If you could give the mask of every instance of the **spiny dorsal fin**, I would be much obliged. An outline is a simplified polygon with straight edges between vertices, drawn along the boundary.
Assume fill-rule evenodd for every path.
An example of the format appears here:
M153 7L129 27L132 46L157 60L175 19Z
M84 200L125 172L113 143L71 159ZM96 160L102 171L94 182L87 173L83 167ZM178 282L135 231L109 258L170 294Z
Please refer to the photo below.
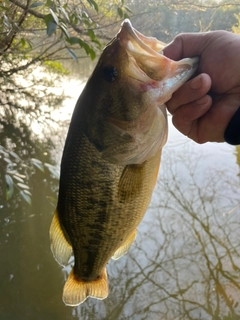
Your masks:
M118 249L112 257L113 260L116 260L120 258L127 253L130 247L134 241L136 237L137 233L137 230L135 230L131 235L124 243L122 246L118 248Z
M54 257L58 263L64 266L66 266L71 256L72 252L72 247L66 239L61 227L59 220L57 209L54 214L50 228L50 232L51 249Z
M85 301L88 297L92 297L100 300L105 299L108 295L108 282L106 268L105 268L101 276L97 279L89 282L78 279L74 276L73 269L71 272L65 284L63 291L63 301L66 305L71 306L76 306L80 304Z

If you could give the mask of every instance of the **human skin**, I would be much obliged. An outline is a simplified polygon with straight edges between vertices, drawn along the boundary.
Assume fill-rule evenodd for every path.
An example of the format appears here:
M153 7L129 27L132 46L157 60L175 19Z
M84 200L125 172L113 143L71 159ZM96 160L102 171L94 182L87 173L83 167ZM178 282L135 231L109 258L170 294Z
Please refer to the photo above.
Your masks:
M178 90L174 93L172 97L167 103L168 111L173 115L172 120L175 127L182 133L198 143L204 143L209 141L220 142L224 142L224 133L231 119L240 106L240 36L226 31L214 31L206 33L191 33L178 35L164 50L164 55L173 60L178 60L188 57L200 56L200 63L197 76L186 83Z

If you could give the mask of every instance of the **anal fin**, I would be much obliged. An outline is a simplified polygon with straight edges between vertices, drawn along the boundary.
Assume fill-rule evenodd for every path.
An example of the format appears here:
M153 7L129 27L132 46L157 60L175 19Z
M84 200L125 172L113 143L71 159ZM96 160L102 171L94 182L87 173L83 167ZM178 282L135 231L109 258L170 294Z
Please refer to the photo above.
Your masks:
M120 258L127 253L130 247L134 241L136 237L137 233L137 231L136 229L124 243L123 245L119 247L117 251L116 251L112 257L112 259L116 260Z
M73 270L70 273L63 290L63 301L66 305L71 306L77 306L83 302L89 297L95 298L100 300L105 299L108 295L108 282L106 268L105 268L100 276L96 280L88 281L84 281L75 277Z
M60 224L57 209L54 214L50 228L50 232L49 233L50 235L51 249L54 257L58 263L64 266L66 266L71 256L72 252L72 247L66 239Z

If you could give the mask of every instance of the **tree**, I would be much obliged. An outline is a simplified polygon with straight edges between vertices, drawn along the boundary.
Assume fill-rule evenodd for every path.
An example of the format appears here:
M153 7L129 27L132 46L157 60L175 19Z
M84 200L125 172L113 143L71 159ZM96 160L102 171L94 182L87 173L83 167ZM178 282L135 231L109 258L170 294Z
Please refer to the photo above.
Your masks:
M102 40L110 40L111 36L107 30L107 27L114 25L119 18L127 17L128 8L124 4L123 0L119 4L117 0L107 1L102 1L98 4L93 0L80 1L74 0L63 2L59 0L48 0L44 2L32 0L27 0L25 4L17 0L6 0L1 4L2 18L2 30L0 42L0 49L2 54L7 51L13 53L20 50L24 53L37 53L35 60L57 59L62 57L62 51L67 50L74 59L77 57L73 54L71 48L77 45L84 50L93 60L97 50L101 48ZM43 35L48 34L48 39Z
M235 15L239 10L239 2L235 1L228 2L224 0L218 1L204 1L200 0L194 1L175 1L169 0L149 1L147 2L143 0L128 0L127 4L134 13L132 20L137 29L144 30L145 35L154 36L164 42L168 43L178 34L184 32L203 32L220 29L231 31L232 26L237 22Z
M124 5L123 0L119 5L117 0L110 1L102 1L99 5L94 0L78 1L74 0L63 2L59 0L48 0L45 2L30 0L25 1L24 5L22 1L14 0L6 0L1 2L0 9L0 13L2 17L2 23L0 37L0 75L2 96L4 99L1 104L5 106L5 112L7 104L16 109L21 109L21 105L18 98L14 105L9 99L9 93L16 91L34 106L34 111L39 110L39 94L28 90L20 86L16 78L17 74L25 77L32 72L32 66L40 65L46 62L45 66L51 67L58 71L64 71L58 63L49 63L49 61L54 61L69 58L77 59L85 54L89 55L93 60L101 48L104 41L108 41L111 37L107 31L107 26L114 25L118 18L127 16L127 9ZM59 98L54 103L53 95L44 95L46 105L59 104ZM45 87L48 88L54 81L48 82L45 77ZM74 51L77 47L82 50ZM33 88L33 82L30 87ZM41 103L43 98L41 94ZM35 84L39 85L39 81Z
M87 55L93 60L103 44L111 38L110 31L106 31L108 26L114 26L116 21L120 18L126 17L127 9L123 1L119 2L117 0L97 2L94 0L72 1L48 0L44 1L32 0L21 1L17 0L2 0L0 4L0 83L1 87L0 102L0 133L1 137L0 152L0 178L3 188L0 194L5 195L7 199L12 198L13 190L18 189L23 199L30 203L30 194L27 188L33 168L43 170L45 161L41 151L52 142L47 138L39 144L31 129L31 124L36 121L46 127L51 128L52 119L51 112L55 109L60 107L64 98L63 94L57 95L51 90L67 72L58 60L71 59L75 60ZM45 169L56 170L48 165Z

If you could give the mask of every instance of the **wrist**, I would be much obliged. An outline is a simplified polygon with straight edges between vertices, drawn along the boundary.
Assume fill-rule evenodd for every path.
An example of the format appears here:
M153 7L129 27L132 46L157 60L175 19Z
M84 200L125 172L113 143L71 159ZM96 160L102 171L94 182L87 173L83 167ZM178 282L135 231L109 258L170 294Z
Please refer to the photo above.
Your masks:
M224 134L224 138L226 142L232 145L239 145L240 143L240 107L239 107L235 114L234 114L227 127Z

